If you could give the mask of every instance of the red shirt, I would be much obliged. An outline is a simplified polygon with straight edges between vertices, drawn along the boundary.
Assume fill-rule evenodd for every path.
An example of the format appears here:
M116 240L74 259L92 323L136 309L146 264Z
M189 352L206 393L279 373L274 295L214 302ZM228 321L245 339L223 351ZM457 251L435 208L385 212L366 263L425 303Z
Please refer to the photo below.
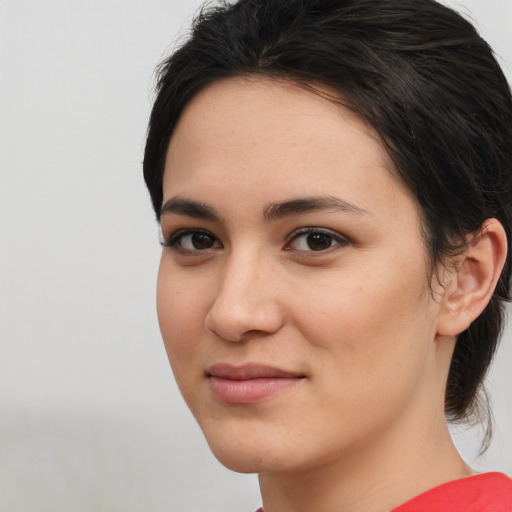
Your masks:
M448 482L423 493L393 510L392 512L512 512L512 480L504 474L495 472L491 473L485 473L466 478Z
M512 480L507 476L501 473L492 472L480 474L466 478L448 482L423 493L409 501L389 512L512 512ZM264 512L261 508L256 512Z

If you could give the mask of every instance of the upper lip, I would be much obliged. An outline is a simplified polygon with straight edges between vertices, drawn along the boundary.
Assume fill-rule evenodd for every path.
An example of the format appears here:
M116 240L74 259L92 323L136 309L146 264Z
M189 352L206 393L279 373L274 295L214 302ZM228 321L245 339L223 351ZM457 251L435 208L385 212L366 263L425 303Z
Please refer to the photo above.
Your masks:
M304 376L297 373L287 371L270 366L258 364L246 364L238 366L226 363L218 363L209 367L206 371L206 377L214 377L232 380L246 380L262 378L300 378Z

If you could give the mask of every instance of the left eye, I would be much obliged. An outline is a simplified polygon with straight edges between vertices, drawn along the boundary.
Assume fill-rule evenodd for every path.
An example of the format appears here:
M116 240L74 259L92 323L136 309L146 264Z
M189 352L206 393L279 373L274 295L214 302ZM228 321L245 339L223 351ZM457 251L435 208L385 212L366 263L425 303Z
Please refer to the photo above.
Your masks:
M163 242L163 245L185 253L190 253L204 251L211 249L221 248L222 246L219 240L213 235L207 231L193 229L191 230L183 230L173 234L170 239Z
M310 230L305 232L297 233L288 244L287 247L294 250L319 252L327 250L337 245L344 245L348 243L343 237L333 232L321 230Z
M183 235L180 238L179 244L183 249L192 251L196 250L204 250L219 247L218 242L213 235L205 232L198 231L198 232L191 233Z

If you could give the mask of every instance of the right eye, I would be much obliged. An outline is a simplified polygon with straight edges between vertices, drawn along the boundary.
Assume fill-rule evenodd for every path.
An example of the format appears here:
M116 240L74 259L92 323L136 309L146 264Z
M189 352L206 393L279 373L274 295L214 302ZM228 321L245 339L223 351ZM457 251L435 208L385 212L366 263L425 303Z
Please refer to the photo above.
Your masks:
M219 240L213 235L207 231L195 229L188 229L186 230L181 230L171 235L163 244L164 245L173 248L182 252L199 252L214 249L221 248L222 246Z

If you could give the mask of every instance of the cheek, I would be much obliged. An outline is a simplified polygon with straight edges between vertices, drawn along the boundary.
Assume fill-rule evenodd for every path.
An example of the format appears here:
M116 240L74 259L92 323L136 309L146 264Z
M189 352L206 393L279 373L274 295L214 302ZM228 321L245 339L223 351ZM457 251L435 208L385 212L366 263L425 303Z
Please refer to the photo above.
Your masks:
M318 283L317 287L310 286L295 291L296 297L301 297L302 307L296 318L305 337L319 349L319 353L332 355L327 361L332 371L324 373L344 381L345 389L348 384L362 390L374 386L378 387L387 381L390 386L395 378L399 380L413 378L414 374L424 363L429 346L435 335L435 319L425 281L414 269L393 271L391 264L389 269L383 269L379 272L351 272L344 275L339 275L335 285L327 283Z
M161 264L158 277L157 290L157 310L160 329L169 360L179 385L186 372L186 367L190 368L189 364L198 349L197 341L203 328L203 304L201 300L201 294L195 293L177 274L169 270L166 265Z
M308 300L303 291L302 296L309 304L309 308L303 308L308 320L300 323L304 336L315 348L310 354L309 359L313 373L312 378L312 392L316 393L313 402L320 418L332 423L333 429L323 426L326 442L336 438L338 432L345 432L347 439L360 440L382 427L391 423L409 407L424 373L432 346L432 323L425 311L424 300L421 296L421 287L410 286L405 294L398 278L391 287L388 280L373 279L370 293L365 291L365 287L344 281L344 286L333 296L320 300L315 293L314 300Z

